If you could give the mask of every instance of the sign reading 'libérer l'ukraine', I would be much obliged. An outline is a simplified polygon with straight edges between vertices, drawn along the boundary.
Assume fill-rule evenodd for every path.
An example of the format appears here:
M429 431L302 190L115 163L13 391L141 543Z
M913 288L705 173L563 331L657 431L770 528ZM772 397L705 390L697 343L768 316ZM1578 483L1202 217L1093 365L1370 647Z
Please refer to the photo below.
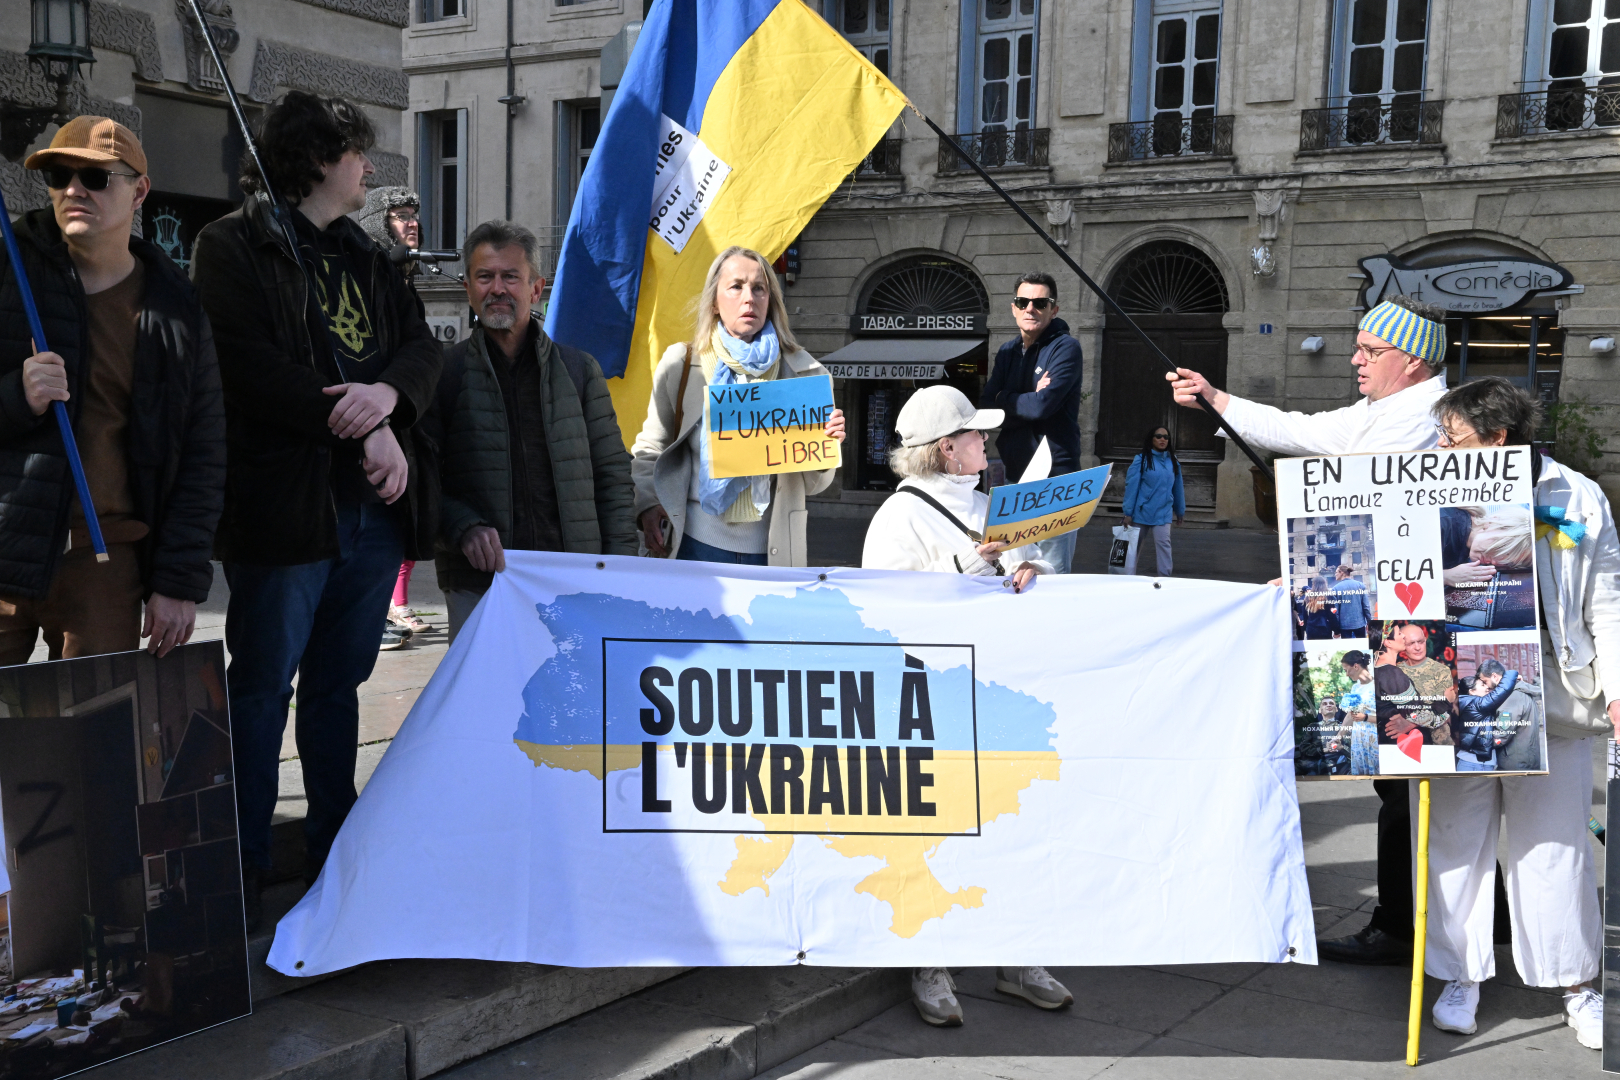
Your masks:
M1111 466L1103 466L1042 480L993 488L990 493L984 537L986 542L1002 542L1012 546L1034 543L1080 529L1089 522L1107 485Z
M744 384L708 385L704 398L705 424L714 478L754 476L836 468L841 464L840 442L825 435L825 428L834 408L831 378L807 377Z

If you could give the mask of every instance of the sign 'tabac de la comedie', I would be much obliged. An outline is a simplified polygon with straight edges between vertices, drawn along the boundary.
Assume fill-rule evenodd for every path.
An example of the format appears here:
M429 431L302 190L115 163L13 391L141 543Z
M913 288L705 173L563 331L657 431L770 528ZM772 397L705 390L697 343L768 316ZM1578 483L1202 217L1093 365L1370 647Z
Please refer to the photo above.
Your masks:
M825 427L834 409L831 379L827 377L805 377L764 382L709 385L704 394L704 420L714 478L740 477L822 470L841 465L840 443L825 435Z

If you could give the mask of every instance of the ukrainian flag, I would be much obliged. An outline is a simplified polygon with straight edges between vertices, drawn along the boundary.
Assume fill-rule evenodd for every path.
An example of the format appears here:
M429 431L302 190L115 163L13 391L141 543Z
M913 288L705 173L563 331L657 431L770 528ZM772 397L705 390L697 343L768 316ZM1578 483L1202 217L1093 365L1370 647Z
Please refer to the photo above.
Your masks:
M627 446L644 422L654 364L670 344L689 339L703 278L716 253L733 244L754 248L774 261L889 128L907 102L899 90L801 0L657 0L648 15L590 158L570 216L547 313L546 331L554 340L591 352L607 374Z

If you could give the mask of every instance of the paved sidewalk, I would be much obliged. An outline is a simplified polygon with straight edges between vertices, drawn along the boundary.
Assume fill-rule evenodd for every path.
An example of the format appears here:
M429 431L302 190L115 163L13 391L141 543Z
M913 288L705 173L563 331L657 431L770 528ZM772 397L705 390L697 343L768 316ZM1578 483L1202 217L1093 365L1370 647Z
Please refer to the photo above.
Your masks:
M1420 1070L1414 1073L1404 1063L1410 969L1258 964L1138 968L1058 968L1053 972L1076 996L1074 1008L1049 1014L995 992L993 970L972 968L957 975L966 1024L960 1029L932 1029L922 1023L908 1001L762 1075L783 1080L1042 1077L1174 1080L1244 1078L1460 1077L1469 1080L1565 1080L1602 1076L1599 1053L1580 1046L1563 1019L1560 991L1525 988L1514 971L1510 947L1497 949L1497 978L1483 985L1477 1034L1465 1038L1437 1031L1427 1020L1441 983L1427 979ZM1362 781L1300 784L1301 818L1318 931L1331 937L1363 926L1374 903L1374 844L1377 797ZM1594 792L1595 812L1603 818L1602 787Z

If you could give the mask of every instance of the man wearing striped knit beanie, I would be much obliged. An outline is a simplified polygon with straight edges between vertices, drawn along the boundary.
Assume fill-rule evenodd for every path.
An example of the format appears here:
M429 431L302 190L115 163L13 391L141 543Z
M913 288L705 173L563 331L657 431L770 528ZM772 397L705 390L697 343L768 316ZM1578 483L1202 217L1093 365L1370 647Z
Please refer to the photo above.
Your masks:
M1199 373L1184 369L1168 375L1177 404L1198 408L1197 397L1205 397L1238 433L1253 444L1285 456L1418 451L1438 445L1438 430L1430 409L1446 390L1444 370L1447 344L1443 309L1398 295L1376 304L1360 319L1352 361L1361 398L1348 407L1311 414L1285 411L1215 390ZM1347 937L1318 941L1321 959L1360 964L1411 964L1414 922L1408 781L1393 779L1373 782L1380 799L1377 850L1378 905L1366 927Z

